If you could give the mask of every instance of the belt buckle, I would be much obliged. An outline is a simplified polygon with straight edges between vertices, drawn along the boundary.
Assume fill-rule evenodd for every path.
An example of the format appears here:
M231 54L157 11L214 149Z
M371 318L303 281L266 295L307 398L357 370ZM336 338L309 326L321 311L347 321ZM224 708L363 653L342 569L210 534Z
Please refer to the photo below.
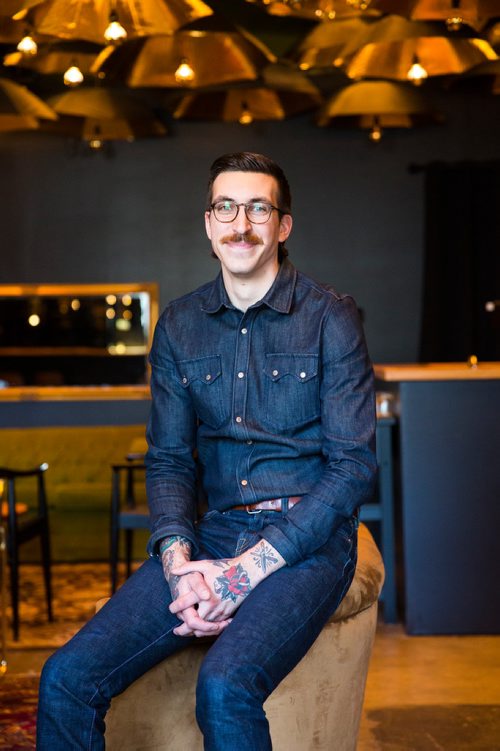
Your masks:
M245 509L248 514L258 514L262 513L262 509L259 509L251 510L249 506L246 506Z

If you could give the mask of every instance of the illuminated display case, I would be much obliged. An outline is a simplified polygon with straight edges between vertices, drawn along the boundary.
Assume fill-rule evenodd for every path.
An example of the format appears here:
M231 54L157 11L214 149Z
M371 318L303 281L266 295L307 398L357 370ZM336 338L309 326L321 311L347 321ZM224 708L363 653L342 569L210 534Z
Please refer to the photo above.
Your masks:
M158 316L158 289L156 283L129 284L44 285L0 285L0 379L2 387L35 386L71 386L145 384L148 380L147 357L155 324Z

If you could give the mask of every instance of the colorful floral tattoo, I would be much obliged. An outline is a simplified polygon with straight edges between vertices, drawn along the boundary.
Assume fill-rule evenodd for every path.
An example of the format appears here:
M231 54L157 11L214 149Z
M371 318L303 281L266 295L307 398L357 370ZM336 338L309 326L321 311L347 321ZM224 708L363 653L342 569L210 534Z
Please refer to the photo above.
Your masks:
M251 555L254 562L258 568L262 569L263 573L267 573L268 564L273 564L278 562L278 559L270 546L263 541L257 546L257 548L251 551Z
M220 595L222 600L226 600L230 599L235 603L239 597L245 597L251 590L250 580L248 574L243 568L240 563L232 566L224 571L222 575L216 578L214 585L215 592Z

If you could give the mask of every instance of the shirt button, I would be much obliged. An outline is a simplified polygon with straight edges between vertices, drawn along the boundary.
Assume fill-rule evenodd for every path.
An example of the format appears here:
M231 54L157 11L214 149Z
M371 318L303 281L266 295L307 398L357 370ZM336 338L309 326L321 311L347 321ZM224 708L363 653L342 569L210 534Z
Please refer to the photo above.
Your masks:
M241 416L237 416L235 419L237 423L241 423L242 422L242 418Z
M242 480L241 483L242 486L246 486L248 485L248 481L246 480Z
M182 383L185 384L188 382L187 376L186 378L185 375L182 379Z
M251 440L249 440L245 443L247 443L247 445L253 445L253 441Z
M275 370L272 371L272 375L275 376L277 376L279 371L275 369Z
M247 328L243 328L242 327L241 332L243 335L247 334L247 330L248 332Z
M244 372L238 372L238 378L240 379L244 378Z
M306 376L306 372L302 371L301 373L300 371L300 378L305 378Z
M212 374L207 374L205 377L206 381L210 381L212 376L210 375Z

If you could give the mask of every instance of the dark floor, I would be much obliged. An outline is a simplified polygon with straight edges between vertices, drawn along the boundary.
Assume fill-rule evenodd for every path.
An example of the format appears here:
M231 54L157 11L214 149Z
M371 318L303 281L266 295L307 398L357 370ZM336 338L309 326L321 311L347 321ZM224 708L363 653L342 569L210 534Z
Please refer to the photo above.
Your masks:
M380 624L376 636L367 682L358 751L500 751L500 636L408 636L401 625L392 626Z
M380 622L377 630L368 677L358 747L358 751L500 751L500 636L408 636L402 625L387 625ZM99 599L109 594L109 567L105 564L59 565L53 567L56 621L51 624L47 624L40 566L23 566L21 582L21 623L20 638L17 643L12 642L8 628L8 673L39 674L44 662L58 644L64 643L92 614ZM125 572L121 565L121 580Z

